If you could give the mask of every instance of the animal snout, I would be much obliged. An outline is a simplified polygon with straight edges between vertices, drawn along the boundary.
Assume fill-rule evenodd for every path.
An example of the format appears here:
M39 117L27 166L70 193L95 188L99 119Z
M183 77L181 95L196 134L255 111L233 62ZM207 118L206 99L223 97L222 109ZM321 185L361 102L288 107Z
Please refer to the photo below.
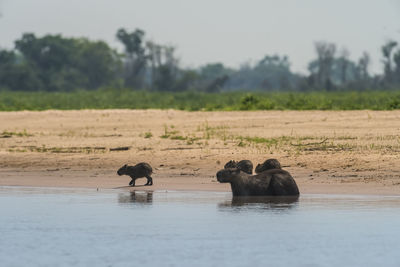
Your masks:
M216 175L217 176L217 180L219 183L222 175L222 171L218 171Z
M120 177L122 175L118 169L117 173Z

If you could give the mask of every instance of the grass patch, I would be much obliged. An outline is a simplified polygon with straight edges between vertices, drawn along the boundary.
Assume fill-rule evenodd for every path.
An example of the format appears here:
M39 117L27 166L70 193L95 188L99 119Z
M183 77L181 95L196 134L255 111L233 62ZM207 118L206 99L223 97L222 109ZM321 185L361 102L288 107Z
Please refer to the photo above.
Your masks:
M104 147L47 147L43 145L44 146L25 146L13 148L8 149L9 152L28 152L49 153L84 153L88 154L93 153L105 153L108 149Z
M179 132L176 130L171 130L168 128L174 129L175 127L176 126L172 125L169 127L166 125L164 125L164 134L160 136L161 138L166 139L171 137L172 136L177 134Z
M187 138L188 137L184 137L180 135L173 135L175 136L171 136L170 139L173 140L186 140Z
M17 132L5 131L7 130L3 131L0 135L0 138L6 138L14 136L21 137L29 137L34 135L29 133L28 133L25 128L22 132Z
M387 110L400 109L400 91L396 91L332 92L257 92L253 93L237 92L212 93L186 92L174 93L108 89L91 91L57 92L22 92L0 91L0 111L39 110L57 109L61 110L82 109L172 109L192 111L237 110L360 110L364 109L375 110Z
M147 139L152 137L154 135L150 132L146 132L145 134L144 132L144 138L146 138Z
M226 140L229 138L233 138L232 137L228 135L227 130L229 127L222 125L217 126L213 127L209 126L208 122L206 120L206 122L198 126L197 127L197 132L201 132L202 134L203 139L209 140L210 139L216 137L225 141Z
M287 145L294 139L294 137L284 136L279 137L275 138L254 137L245 136L247 137L240 136L237 136L236 139L239 140L239 146L245 146L246 143L251 144L261 145L265 145L268 148L274 147L276 148L280 146Z
M195 143L197 141L202 139L202 138L195 136L194 132L185 136L180 134L181 133L177 130L175 130L175 126L173 125L170 126L164 125L164 134L160 136L160 138L174 140L186 141L187 146L188 145L191 145Z

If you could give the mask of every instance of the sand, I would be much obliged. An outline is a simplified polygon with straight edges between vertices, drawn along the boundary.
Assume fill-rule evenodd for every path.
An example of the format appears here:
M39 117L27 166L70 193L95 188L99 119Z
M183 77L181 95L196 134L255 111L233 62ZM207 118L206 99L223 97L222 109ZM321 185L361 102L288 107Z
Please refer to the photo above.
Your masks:
M40 112L0 112L0 186L80 187L91 188L113 188L145 190L191 190L230 191L229 185L216 182L215 174L229 160L250 159L255 165L269 158L277 158L296 180L302 193L400 195L400 111L268 111L246 112L188 112L172 110L103 110L57 111L52 110ZM115 171L125 163L133 164L145 161L153 166L154 186L142 186L147 179L138 179L135 188L127 187L130 177L118 176Z

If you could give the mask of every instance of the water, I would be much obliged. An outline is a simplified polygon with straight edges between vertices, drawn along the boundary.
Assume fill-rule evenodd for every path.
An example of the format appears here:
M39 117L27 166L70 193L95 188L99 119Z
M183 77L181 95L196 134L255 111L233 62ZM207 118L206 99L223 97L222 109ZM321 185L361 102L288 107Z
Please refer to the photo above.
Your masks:
M232 200L230 193L199 192L140 192L132 193L114 190L104 191L67 189L0 187L0 266L232 266L400 266L400 197L320 195L303 195L298 201L286 200L282 202L260 199Z

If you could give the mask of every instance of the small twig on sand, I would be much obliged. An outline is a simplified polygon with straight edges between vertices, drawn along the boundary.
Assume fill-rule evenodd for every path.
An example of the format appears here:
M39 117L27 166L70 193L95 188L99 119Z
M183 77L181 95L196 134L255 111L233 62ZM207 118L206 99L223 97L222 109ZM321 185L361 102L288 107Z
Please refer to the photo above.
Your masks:
M114 148L110 148L110 151L125 151L130 149L132 147L118 147Z
M320 142L316 142L303 144L297 144L289 143L293 146L304 146L315 145L319 145L325 143L328 139L329 138L325 138L324 140Z
M199 147L176 147L174 148L169 148L161 149L161 151L176 150L186 150L199 149L203 149Z

